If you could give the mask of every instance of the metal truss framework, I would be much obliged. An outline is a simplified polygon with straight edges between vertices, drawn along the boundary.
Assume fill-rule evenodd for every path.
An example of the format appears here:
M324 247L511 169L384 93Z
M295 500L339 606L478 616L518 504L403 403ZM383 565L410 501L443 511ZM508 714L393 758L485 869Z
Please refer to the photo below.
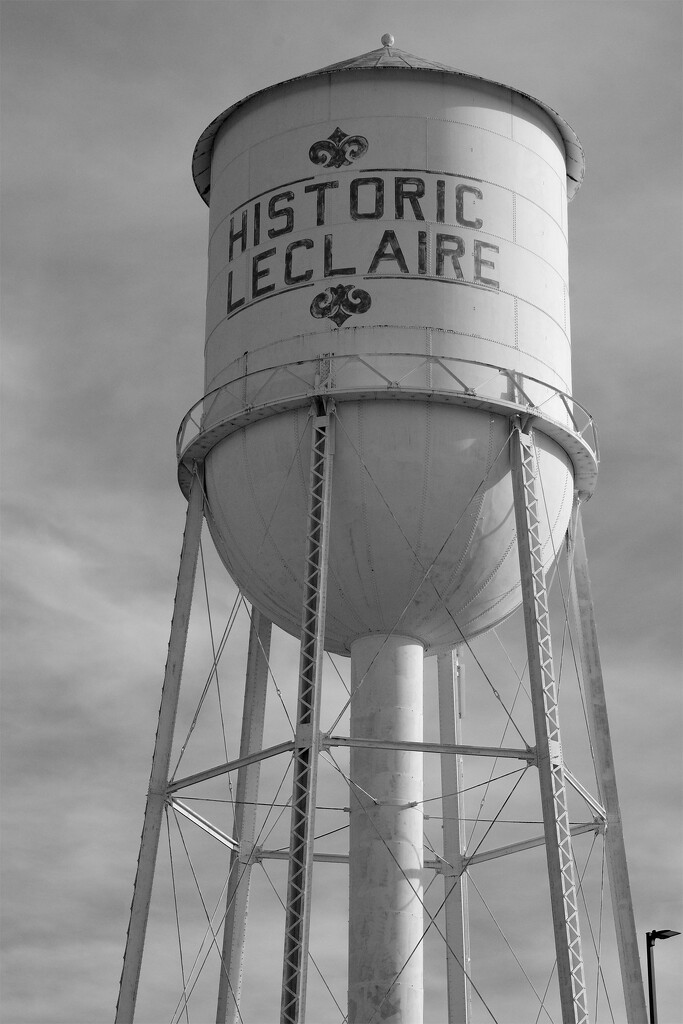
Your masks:
M532 434L525 434L517 424L511 437L511 467L531 692L544 829L563 1024L588 1024L588 1013L572 849L559 720L541 536L541 521L536 485L537 468Z
M334 442L332 415L335 405L330 400L322 415L312 415L312 435L309 500L302 610L302 622L297 713L294 756L290 850L287 889L281 1015L281 1024L299 1024L304 1020L313 857L315 805L318 758L320 743L319 729L320 703L329 548L329 530Z
M252 614L240 757L179 780L169 781L169 763L203 515L203 481L196 465L192 477L157 734L116 1017L117 1024L133 1022L153 876L164 806L169 803L229 849L231 857L217 1011L217 1024L240 1022L240 990L251 866L267 859L288 860L281 1024L304 1024L313 862L349 863L347 855L314 853L317 765L320 751L337 746L397 746L440 754L449 799L448 816L454 824L444 843L444 858L425 860L425 866L443 874L447 894L447 974L449 986L449 1024L470 1020L469 998L466 871L475 864L544 844L547 856L563 1024L588 1024L571 836L590 831L607 831L608 865L629 1024L644 1024L646 1013L628 881L580 517L575 518L572 552L577 573L570 572L570 588L589 700L589 726L597 757L600 803L575 779L563 764L543 562L534 440L514 420L510 451L536 748L515 749L462 745L459 727L456 661L454 655L440 657L440 743L394 743L376 738L320 735L319 724L334 443L334 401L317 397L311 411L311 461L296 730L294 739L263 749L263 728L271 623L254 609ZM544 826L544 835L465 857L460 818L461 755L516 758L538 767ZM289 852L262 849L254 843L260 760L288 752L293 756L294 774ZM235 820L232 839L175 799L176 791L233 771L238 772ZM595 813L593 822L569 825L566 786L573 786Z

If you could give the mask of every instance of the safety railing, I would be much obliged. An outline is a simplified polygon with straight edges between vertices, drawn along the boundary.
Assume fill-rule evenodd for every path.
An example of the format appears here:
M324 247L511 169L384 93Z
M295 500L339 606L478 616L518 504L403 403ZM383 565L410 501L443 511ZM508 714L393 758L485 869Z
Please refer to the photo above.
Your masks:
M571 396L547 382L515 370L476 360L453 357L405 353L374 353L370 354L326 354L306 360L259 369L232 379L207 394L191 408L182 421L177 437L177 454L180 461L198 436L218 423L240 417L258 408L267 413L268 407L291 406L321 394L352 400L387 391L386 397L462 397L466 404L476 404L476 398L519 408L520 412L554 422L582 438L598 460L599 456L597 433L592 415Z

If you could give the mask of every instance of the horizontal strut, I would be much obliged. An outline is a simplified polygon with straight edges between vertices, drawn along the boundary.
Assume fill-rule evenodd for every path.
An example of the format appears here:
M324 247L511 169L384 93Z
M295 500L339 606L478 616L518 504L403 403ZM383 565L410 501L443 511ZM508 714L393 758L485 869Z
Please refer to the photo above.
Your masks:
M407 742L358 737L322 736L322 749L338 746L390 749L401 749L431 753L449 753L467 756L485 756L519 759L533 765L536 761L536 748L512 748L457 744L451 744ZM260 751L213 767L169 783L167 792L172 793L210 779L236 770L245 766L295 749L295 741L285 741ZM598 814L604 817L604 810L572 776L568 781L582 795Z
M473 865L544 845L545 841L545 836L538 836L533 838L475 854L469 858L465 858L465 866L468 868ZM253 852L253 860L259 863L264 860L277 860L286 861L289 857L289 850L255 848ZM604 823L595 821L575 824L570 827L570 832L572 836L593 832L604 832ZM338 853L314 853L314 862L348 864L349 860L348 854ZM440 857L438 858L425 858L423 867L440 873L451 866Z
M245 766L277 755L294 749L294 741L290 740L242 757L170 783L167 787L167 792L172 793L176 791L233 771Z
M545 835L533 838L490 850L477 853L466 859L467 867L479 863L540 846L545 844ZM569 833L573 836L589 832L604 832L604 823L596 822L577 824L569 827Z
M289 858L289 850L283 850L265 849L255 848L253 855L253 860L258 863L264 860L274 860L287 861ZM315 852L313 858L316 863L335 863L348 865L349 861L349 855L341 853L327 853ZM424 868L439 871L441 866L441 860L432 858L424 860Z
M405 750L428 753L447 753L474 756L483 756L519 759L533 765L536 761L536 753L534 748L509 748L456 744L446 744L430 742L402 741L385 740L380 738L370 738L331 736L323 736L321 745L325 749L336 746Z

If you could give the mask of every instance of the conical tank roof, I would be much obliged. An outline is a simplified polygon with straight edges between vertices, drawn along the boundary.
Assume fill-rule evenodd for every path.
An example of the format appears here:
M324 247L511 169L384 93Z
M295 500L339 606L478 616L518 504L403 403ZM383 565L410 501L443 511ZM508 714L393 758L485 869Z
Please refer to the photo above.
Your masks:
M534 103L546 113L555 124L563 140L567 173L567 190L568 200L572 199L580 186L584 176L585 162L582 146L574 131L560 115L545 103L518 89L408 53L396 47L392 36L387 34L382 37L382 47L266 87L251 94L229 107L210 123L200 137L194 150L192 168L194 181L200 195L208 205L210 200L210 182L211 160L214 142L218 131L234 112L256 97L294 82L327 75L360 72L378 73L388 69L414 73L426 72L456 76L461 79L484 82L509 90Z
M460 74L466 74L447 65L425 59L399 49L393 45L393 37L385 34L382 38L383 47L309 73L311 76L333 72L373 68L404 68L435 71ZM308 74L301 77L309 77Z

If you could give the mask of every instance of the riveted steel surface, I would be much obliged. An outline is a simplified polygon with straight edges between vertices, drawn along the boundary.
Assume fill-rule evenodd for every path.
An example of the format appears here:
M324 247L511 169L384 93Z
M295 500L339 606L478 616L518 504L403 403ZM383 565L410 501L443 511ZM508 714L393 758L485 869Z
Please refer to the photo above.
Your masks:
M567 261L567 143L559 121L540 104L504 86L419 65L354 69L347 65L262 91L218 118L201 158L211 164L205 389L216 397L203 408L202 433L221 423L256 376L266 376L270 409L282 397L283 410L222 437L206 456L206 484L212 532L222 558L249 598L283 629L299 634L305 535L307 409L287 407L295 374L276 371L317 357L322 380L331 362L365 353L387 357L386 382L398 381L415 366L415 352L428 358L421 387L431 390L430 400L376 401L377 375L360 361L346 385L371 388L368 400L338 402L326 647L346 654L356 637L397 629L435 651L490 628L511 613L521 600L507 446L509 418L497 411L430 401L434 393L452 390L433 358L468 362L468 389L521 410L547 403L549 394L571 394ZM537 430L546 509L543 543L547 563L559 545L572 508L574 451ZM565 403L551 418L573 431L571 407ZM525 380L522 402L509 374Z

